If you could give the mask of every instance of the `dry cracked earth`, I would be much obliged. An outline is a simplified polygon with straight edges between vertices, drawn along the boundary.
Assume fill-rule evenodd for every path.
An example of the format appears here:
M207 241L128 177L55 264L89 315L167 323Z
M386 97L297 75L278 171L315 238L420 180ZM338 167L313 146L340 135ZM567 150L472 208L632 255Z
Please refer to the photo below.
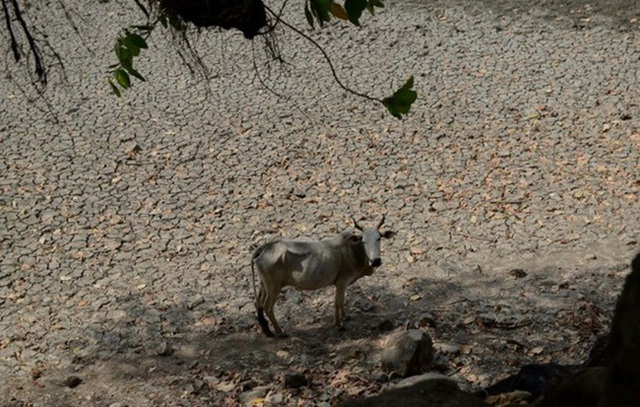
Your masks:
M387 1L387 7L359 28L336 23L312 32L306 28L301 6L290 4L284 18L316 37L331 56L342 81L352 88L382 97L414 74L419 98L406 120L394 120L380 106L345 93L334 83L328 66L310 43L288 31L277 31L277 44L285 64L271 60L262 39L249 43L236 32L203 32L193 40L208 69L209 81L188 72L177 50L181 45L159 31L136 64L149 81L136 84L119 99L109 94L105 71L116 60L111 50L119 29L141 20L127 1L65 2L75 25L61 24L66 13L55 4L25 7L26 15L61 55L65 70L53 63L46 103L35 97L23 72L8 61L0 71L0 406L133 406L330 405L340 399L375 394L387 387L377 359L389 331L421 325L438 345L434 369L452 377L465 389L481 389L528 363L581 363L597 335L607 332L614 303L640 237L640 3L633 1L416 1ZM384 212L396 238L383 244L383 266L347 291L347 330L332 328L333 290L284 292L275 310L289 337L277 341L262 337L255 320L249 259L252 248L278 235L325 237L350 227L352 214L363 223L376 223ZM309 383L297 389L284 386L286 372L303 372Z

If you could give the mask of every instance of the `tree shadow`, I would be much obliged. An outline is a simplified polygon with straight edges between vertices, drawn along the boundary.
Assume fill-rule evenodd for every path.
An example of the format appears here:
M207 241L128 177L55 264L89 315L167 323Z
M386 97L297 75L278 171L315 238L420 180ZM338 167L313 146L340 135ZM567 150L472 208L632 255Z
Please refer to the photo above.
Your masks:
M561 270L527 270L527 277L519 278L517 273L481 275L471 269L451 280L439 275L409 275L403 283L389 284L389 278L369 279L349 288L347 295L347 313L350 317L343 332L332 326L333 300L332 291L299 297L290 293L277 305L280 315L289 315L286 327L289 337L282 339L267 338L260 332L252 304L221 311L213 303L218 296L202 292L204 302L195 306L188 301L159 309L134 294L120 298L121 312L112 316L118 320L100 321L86 339L69 343L69 351L75 354L72 370L88 385L66 395L77 400L88 397L89 389L110 384L111 388L99 394L92 393L93 402L126 402L136 406L140 401L118 393L121 388L140 389L139 394L157 404L167 397L178 395L189 403L218 403L227 397L233 405L239 393L263 385L276 392L284 391L283 376L287 371L299 371L312 379L311 392L322 392L327 383L319 382L340 371L359 371L360 376L376 385L370 375L379 370L378 358L387 336L394 331L422 326L436 342L451 342L474 349L470 354L461 356L476 374L484 372L513 372L522 364L539 362L549 352L567 352L569 337L562 333L569 328L579 332L581 326L566 326L568 320L559 320L560 311L572 312L575 318L591 316L576 300L576 291L587 290L588 282L600 276L621 270L587 270L581 278L573 282L563 277ZM440 369L457 375L453 357L439 355ZM613 302L605 289L600 293L589 293L593 304ZM496 368L485 355L516 361ZM589 332L592 327L586 327L584 341L601 332ZM560 334L545 336L548 329L557 329ZM609 327L606 314L601 324L604 331ZM544 346L544 353L531 350ZM578 344L587 350L591 346L587 344Z
M429 2L429 7L445 8L452 5L462 6L471 13L475 13L489 10L497 16L510 17L523 17L541 19L551 21L568 22L571 28L581 29L587 27L593 18L598 16L605 17L605 19L598 19L597 24L604 24L620 29L628 29L634 26L632 19L640 16L640 4L634 0L542 0L536 1L514 0L482 0L478 1L462 0ZM413 0L410 4L426 4L420 0Z

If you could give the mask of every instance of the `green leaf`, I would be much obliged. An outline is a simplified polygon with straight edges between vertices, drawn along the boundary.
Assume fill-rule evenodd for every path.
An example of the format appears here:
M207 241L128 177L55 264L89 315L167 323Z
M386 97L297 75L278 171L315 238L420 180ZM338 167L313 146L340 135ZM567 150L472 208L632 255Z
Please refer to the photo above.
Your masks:
M121 97L121 93L119 89L117 87L112 81L113 80L109 79L108 82L113 92L117 97Z
M367 8L368 0L345 0L345 8L349 16L349 20L355 25L360 26L359 19L361 16L363 11Z
M308 2L305 2L305 6L304 13L305 11L305 16L309 25L313 28L315 28L314 25L314 21L313 16L310 9L309 10L309 6Z
M138 79L142 81L146 81L144 77L136 70L131 67L129 68L131 69L127 69L127 72Z
M367 8L371 15L375 15L375 7L382 8L384 8L384 4L379 0L369 0L367 6Z
M116 42L115 51L116 55L121 65L126 69L132 69L133 56L128 48L125 47L123 41L119 38L117 44Z
M127 43L127 38L122 39L125 43L125 45L132 57L135 57L139 55L140 53L140 48L136 46L137 45L131 43Z
M127 35L123 37L119 38L119 43L123 46L127 48L132 57L137 57L140 53L140 49L143 48L145 49L148 48L146 42L143 37L137 34L133 33L127 33Z
M131 85L130 78L128 74L122 69L116 69L114 72L114 77L120 86L124 89L128 89Z
M334 0L310 0L311 10L318 20L322 26L324 22L330 21L330 17L329 10L331 4Z
M124 41L125 45L129 46L130 44L133 45L138 48L143 49L147 49L148 47L147 43L143 37L135 33L129 33L124 39Z
M390 97L383 99L383 104L394 117L401 119L403 114L406 115L417 98L417 93L412 89L415 82L412 75L400 89L399 89Z

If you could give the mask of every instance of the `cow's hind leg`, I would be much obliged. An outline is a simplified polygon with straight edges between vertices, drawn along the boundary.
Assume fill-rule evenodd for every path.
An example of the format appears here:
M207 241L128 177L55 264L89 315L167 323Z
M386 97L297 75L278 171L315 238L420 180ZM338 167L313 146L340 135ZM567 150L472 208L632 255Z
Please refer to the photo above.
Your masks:
M335 304L335 312L334 325L341 329L345 329L343 323L345 318L344 305L345 298L345 294L347 286L338 282L336 285Z
M282 330L275 317L273 309L278 296L281 290L281 287L269 287L266 291L266 296L264 304L264 309L272 324L273 324L276 336L285 336Z
M273 337L274 335L272 331L270 330L269 325L267 320L264 316L264 310L266 305L267 293L265 289L263 284L261 283L255 305L257 310L258 320L260 326L264 334L269 337Z

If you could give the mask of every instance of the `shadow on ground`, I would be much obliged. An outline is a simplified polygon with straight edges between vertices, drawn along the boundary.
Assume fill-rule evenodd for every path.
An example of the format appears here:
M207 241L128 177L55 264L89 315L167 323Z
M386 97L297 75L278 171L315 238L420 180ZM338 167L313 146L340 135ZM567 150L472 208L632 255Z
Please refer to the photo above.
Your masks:
M540 18L546 20L556 20L562 22L569 22L571 28L586 28L594 16L606 17L598 21L597 24L602 24L625 30L638 25L631 20L635 18L640 18L640 3L634 0L532 0L483 0L475 1L463 0L445 1L441 0L434 2L423 0L412 0L409 4L425 5L429 7L444 8L456 5L464 7L468 10L476 12L490 11L497 16L525 16L529 18Z

